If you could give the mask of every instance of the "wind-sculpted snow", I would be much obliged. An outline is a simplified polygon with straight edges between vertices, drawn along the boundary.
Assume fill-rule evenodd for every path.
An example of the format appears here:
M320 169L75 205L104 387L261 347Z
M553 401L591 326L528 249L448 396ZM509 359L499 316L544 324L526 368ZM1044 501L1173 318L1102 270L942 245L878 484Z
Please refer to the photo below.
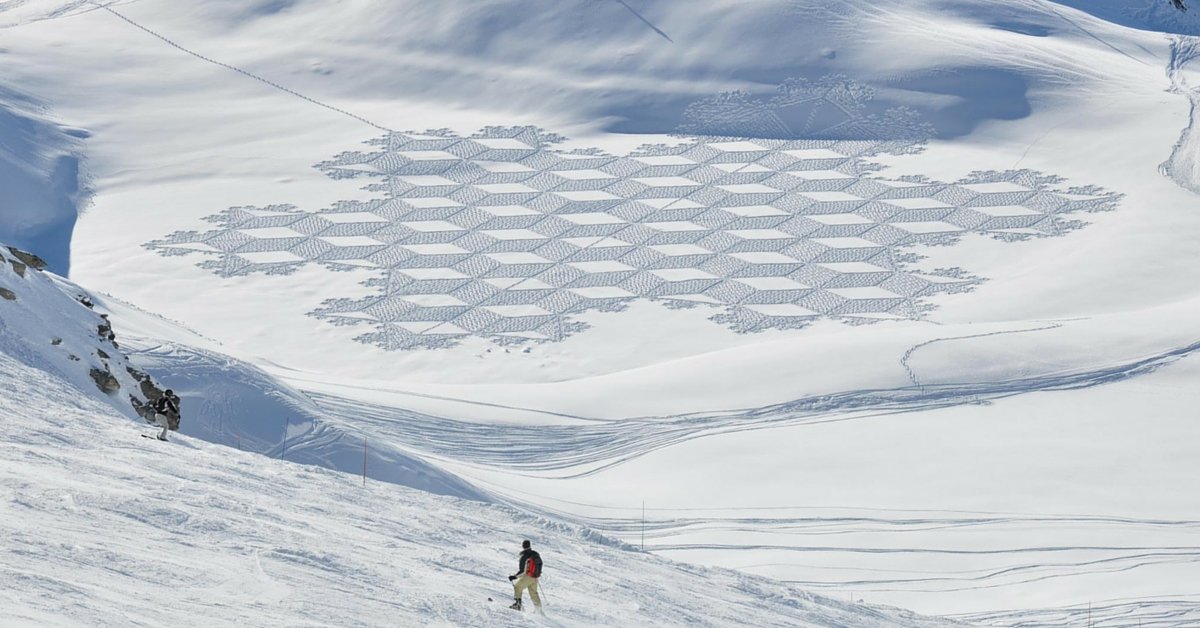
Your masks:
M852 322L922 317L932 294L968 290L980 280L962 269L917 270L913 244L953 244L969 232L1009 240L1062 234L1082 225L1070 215L1114 208L1118 197L1093 187L1059 190L1057 178L1030 171L980 172L950 184L913 176L894 180L879 177L869 157L917 151L920 126L914 122L900 139L848 141L694 137L674 146L646 146L625 157L596 150L557 151L552 147L563 139L535 127L491 127L467 138L445 130L390 134L372 141L373 151L345 153L318 166L332 178L371 177L374 199L345 201L317 212L282 206L232 208L209 219L218 228L204 232L180 232L146 245L166 255L207 254L202 265L227 278L256 272L286 274L313 262L334 270L371 269L374 295L362 299L332 298L311 314L332 323L373 327L358 340L392 350L449 346L470 335L502 342L555 341L587 328L579 316L590 311L619 311L634 299L652 299L677 308L709 307L712 320L739 332L801 327L823 316ZM730 116L701 103L690 120L697 126L724 124ZM861 111L843 104L829 109L860 116ZM854 99L856 92L841 90L838 102ZM898 112L886 120L908 121Z
M331 424L305 396L281 384L257 368L230 357L196 348L165 343L146 346L146 340L134 338L131 342L131 359L139 368L156 373L170 373L170 384L182 397L187 420L181 426L181 433L211 442L290 461L355 474L362 472L365 457L369 458L370 478L434 493L487 502L487 495L464 481L390 445L378 443L368 452L363 452L363 441L349 424Z
M65 276L70 269L70 242L78 215L89 202L90 195L81 143L88 135L86 131L61 126L47 118L44 102L0 84L0 240L36 254L46 260L51 270Z

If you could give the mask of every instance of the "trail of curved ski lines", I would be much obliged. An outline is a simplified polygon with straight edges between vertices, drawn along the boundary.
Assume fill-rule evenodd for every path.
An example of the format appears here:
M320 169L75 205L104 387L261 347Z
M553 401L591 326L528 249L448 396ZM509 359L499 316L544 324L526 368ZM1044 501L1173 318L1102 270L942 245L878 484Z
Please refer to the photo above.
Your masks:
M635 539L644 532L645 550L692 561L704 553L704 562L727 564L831 593L943 596L993 590L1018 591L1041 582L1200 563L1200 543L1191 542L1200 531L1200 521L1111 515L916 511L835 507L792 509L753 509L764 516L652 509L645 524L633 510L578 504L561 505L495 486L500 500L528 512L574 521L614 538ZM914 386L887 390L864 390L807 398L757 409L663 417L640 417L591 425L539 426L480 425L308 393L323 410L406 449L457 462L567 478L593 474L670 445L713 434L786 425L863 419L968 403L979 403L1033 391L1078 389L1135 377L1200 350L1199 342L1159 354L1091 370L990 383L921 385L914 374ZM1094 625L1186 626L1200 606L1143 600L1113 606ZM980 609L980 613L962 618L997 625L1079 625L1081 612ZM757 550L767 550L778 564L741 564ZM905 363L919 347L955 339L944 338L919 345L905 355ZM729 544L711 543L714 536L735 541ZM1082 533L1094 542L1073 542ZM977 540L964 549L962 539Z
M1200 594L1189 593L1177 595L1107 600L1098 600L1089 605L1073 605L1054 608L961 614L949 616L975 625L990 626L1004 626L1014 628L1039 627L1063 627L1084 625L1085 617L1090 617L1092 626L1099 627L1138 625L1146 627L1163 626L1189 626L1200 625Z
M740 570L772 576L808 589L835 592L927 594L938 595L1019 587L1045 581L1130 571L1158 566L1194 564L1200 560L1200 544L1145 543L1166 534L1195 536L1200 529L1200 521L1149 519L1107 516L1023 515L988 517L955 517L948 513L931 512L918 516L898 512L890 516L859 517L830 515L793 518L693 518L646 521L644 535L647 551L669 555L688 552L680 557L695 560L697 551L707 553L706 563L734 564ZM639 518L575 518L592 529L621 538L636 538L642 532ZM1102 544L1025 544L1026 539L1052 537L1070 539L1080 533L1115 540ZM1149 600L1131 610L1139 619L1174 616ZM716 532L719 538L743 539L772 538L772 543L730 543L692 542L688 539L712 538ZM742 564L743 557L764 549L779 562ZM1022 611L1011 610L995 613L1002 625L1012 625L1003 619L1021 616ZM965 549L957 545L965 538L984 540L983 545ZM987 614L959 617L975 622ZM1184 622L1156 624L1146 621L1145 625L1188 625ZM975 529L971 537L963 537L961 532ZM948 536L946 532L956 529L961 533ZM652 515L662 518L664 511Z
M982 403L1028 392L1080 389L1125 379L1148 372L1200 349L1200 342L1157 355L1091 370L993 382L932 384L890 389L860 390L810 397L749 410L626 419L594 425L538 426L477 424L311 392L305 393L330 416L398 445L425 454L462 463L499 466L531 472L560 472L559 477L583 477L611 468L656 450L703 436L800 424L815 424L856 420L971 403Z
M1196 155L1200 142L1200 122L1197 117L1200 106L1200 87L1193 87L1187 81L1186 70L1190 64L1200 58L1200 38L1179 35L1172 38L1170 59L1166 72L1171 84L1169 92L1182 95L1189 100L1189 113L1187 126L1182 130L1179 138L1172 148L1172 152L1168 160L1159 166L1160 172L1185 189L1200 194L1200 159Z
M973 339L1011 334L1042 331L1060 328L1063 323L1053 323L1046 326L1028 329L1010 330L934 339L929 340L915 345L905 352L900 362L913 384L923 389L924 387L911 365L910 361L914 353L921 349L935 344L959 340Z

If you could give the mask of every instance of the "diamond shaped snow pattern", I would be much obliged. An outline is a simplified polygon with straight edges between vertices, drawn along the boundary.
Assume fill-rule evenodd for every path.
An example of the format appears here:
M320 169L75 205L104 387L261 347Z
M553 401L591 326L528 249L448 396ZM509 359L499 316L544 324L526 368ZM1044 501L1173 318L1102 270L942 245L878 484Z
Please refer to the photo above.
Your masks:
M984 172L955 183L877 178L867 158L881 153L912 151L912 142L696 138L677 146L646 147L631 156L611 156L598 151L565 153L551 147L561 139L532 127L490 128L470 138L447 132L393 133L372 142L373 151L347 153L318 166L333 178L372 177L375 200L346 201L313 213L292 207L234 208L210 219L219 226L210 232L181 232L146 245L165 254L209 255L202 265L223 276L290 272L303 264L320 263L331 269L367 268L377 275L366 283L378 292L365 299L332 298L312 314L331 323L372 327L360 340L394 350L446 346L472 335L508 342L559 340L587 328L578 318L584 312L621 310L633 299L657 300L673 307L712 307L713 320L740 332L798 327L824 316L854 321L921 317L929 295L966 290L980 280L957 269L915 272L913 244L952 244L969 232L1009 239L1059 235L1081 225L1065 215L1113 208L1118 197L1092 188L1058 191L1056 179L1028 171Z

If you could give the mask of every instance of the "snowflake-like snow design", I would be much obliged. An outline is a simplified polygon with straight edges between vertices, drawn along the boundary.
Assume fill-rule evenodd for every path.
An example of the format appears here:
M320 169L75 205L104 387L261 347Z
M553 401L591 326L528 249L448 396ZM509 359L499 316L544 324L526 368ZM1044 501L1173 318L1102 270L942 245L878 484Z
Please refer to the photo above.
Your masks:
M291 206L235 207L209 219L219 227L207 232L180 232L146 246L166 254L209 254L203 265L223 276L292 272L303 264L318 263L332 269L370 269L376 294L362 299L332 298L311 314L332 323L371 326L359 339L391 350L450 346L471 335L503 342L554 341L585 329L582 312L619 310L635 299L652 299L676 307L714 308L713 320L740 332L799 327L825 316L856 322L921 317L930 295L969 289L980 280L958 269L919 272L912 244L953 244L962 234L977 233L1008 239L1059 235L1081 225L1067 215L1113 208L1118 197L1094 188L1054 189L1059 180L1029 171L981 172L951 184L918 178L880 179L868 157L914 150L920 140L796 140L695 137L675 146L647 146L627 156L553 149L563 138L533 127L495 127L466 138L445 130L389 134L371 142L375 150L347 153L317 166L333 178L370 177L375 200L345 201L318 212L301 211Z

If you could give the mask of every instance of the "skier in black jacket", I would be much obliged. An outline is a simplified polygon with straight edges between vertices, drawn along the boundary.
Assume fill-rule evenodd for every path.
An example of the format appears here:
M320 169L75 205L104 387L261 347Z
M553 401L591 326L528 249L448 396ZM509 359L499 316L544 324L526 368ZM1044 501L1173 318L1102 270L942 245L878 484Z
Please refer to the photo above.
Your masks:
M154 412L154 423L162 427L162 431L157 437L159 440L166 441L168 429L177 429L180 421L179 397L174 394L173 390L167 389L162 396L153 403L152 408Z
M541 612L541 602L538 592L538 580L541 574L542 566L542 560L538 552L531 549L531 544L529 540L524 540L522 544L523 549L519 557L519 568L517 574L509 576L509 580L513 582L515 603L509 607L518 611L522 609L522 592L528 589L530 597L538 611Z

